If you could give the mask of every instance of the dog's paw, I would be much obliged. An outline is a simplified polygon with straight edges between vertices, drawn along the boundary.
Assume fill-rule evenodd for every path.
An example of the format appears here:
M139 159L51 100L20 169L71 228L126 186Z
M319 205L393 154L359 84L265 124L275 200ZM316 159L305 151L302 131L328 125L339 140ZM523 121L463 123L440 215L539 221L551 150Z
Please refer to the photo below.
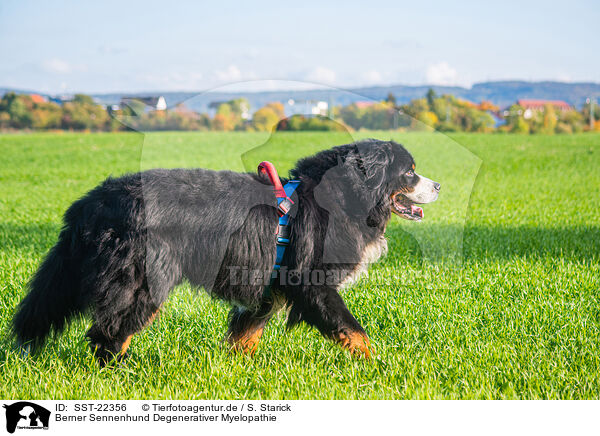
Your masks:
M336 341L344 348L349 350L353 357L362 357L369 359L375 356L375 350L371 344L368 337L365 333L356 331L343 331L336 334L335 337Z
M241 352L245 354L252 355L256 352L263 330L258 328L257 330L250 332L245 332L239 335L233 335L233 334L228 337L227 341L232 351L237 352Z

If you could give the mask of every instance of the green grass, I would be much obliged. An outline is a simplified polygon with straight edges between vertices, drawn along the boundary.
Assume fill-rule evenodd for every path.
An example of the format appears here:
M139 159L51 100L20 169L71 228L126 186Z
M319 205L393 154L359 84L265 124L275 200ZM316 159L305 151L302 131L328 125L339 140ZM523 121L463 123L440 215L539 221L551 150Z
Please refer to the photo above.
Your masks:
M390 255L371 267L370 275L342 293L349 307L366 329L379 355L372 361L356 360L305 326L286 333L281 314L268 326L255 358L230 354L222 344L228 306L182 285L173 292L159 320L132 340L130 359L121 367L100 369L91 357L83 336L91 320L79 319L60 337L49 342L39 355L22 359L6 336L12 312L26 291L26 283L59 233L62 212L75 200L107 176L158 166L199 166L253 171L259 161L268 158L288 170L297 157L351 140L347 133L281 133L271 138L260 133L163 133L144 136L137 134L41 134L0 136L0 397L40 399L125 398L201 399L270 398L292 399L515 398L596 398L600 397L600 135L526 136L461 134L449 137L428 133L395 134L372 132L355 135L400 140L417 157L418 171L442 183L441 199L425 208L425 221L415 224L394 218L388 229Z

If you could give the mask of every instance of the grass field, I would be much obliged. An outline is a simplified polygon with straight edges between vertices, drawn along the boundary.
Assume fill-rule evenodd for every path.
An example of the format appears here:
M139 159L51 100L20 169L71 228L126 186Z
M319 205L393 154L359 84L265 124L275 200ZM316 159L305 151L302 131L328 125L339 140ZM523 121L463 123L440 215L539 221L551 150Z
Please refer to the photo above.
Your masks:
M449 137L428 133L369 132L356 135L398 139L416 156L419 172L443 183L439 202L426 206L424 223L408 223L394 217L388 229L389 255L371 268L371 274L343 293L347 304L368 332L379 355L372 361L356 360L305 326L286 333L281 314L268 326L255 358L230 354L222 344L228 306L182 285L173 292L159 320L132 340L130 360L118 368L99 369L82 338L91 320L82 318L37 356L22 359L6 336L13 310L26 291L27 280L58 236L62 214L70 203L108 176L156 166L197 166L253 170L257 162L266 158L287 170L297 157L351 140L346 133L279 133L272 138L260 133L199 133L115 134L44 134L0 135L0 398L55 399L107 398L216 399L281 399L586 398L600 398L600 135L528 136L462 134Z

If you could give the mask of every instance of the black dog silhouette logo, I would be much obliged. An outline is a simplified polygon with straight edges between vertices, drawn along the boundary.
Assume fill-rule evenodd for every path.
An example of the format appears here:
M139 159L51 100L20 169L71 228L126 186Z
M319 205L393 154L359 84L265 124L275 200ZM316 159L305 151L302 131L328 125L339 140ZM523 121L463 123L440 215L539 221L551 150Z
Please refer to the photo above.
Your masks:
M22 429L48 429L49 421L51 412L43 407L31 402L22 401L3 406L6 410L6 428L9 433L14 433L17 428Z

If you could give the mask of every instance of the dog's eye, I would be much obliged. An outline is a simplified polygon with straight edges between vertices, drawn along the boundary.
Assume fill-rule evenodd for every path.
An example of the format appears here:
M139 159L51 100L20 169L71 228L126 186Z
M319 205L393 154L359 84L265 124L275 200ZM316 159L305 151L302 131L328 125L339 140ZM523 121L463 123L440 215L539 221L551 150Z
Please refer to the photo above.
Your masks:
M413 170L410 170L406 172L405 175L405 176L409 177L413 177L415 174Z

